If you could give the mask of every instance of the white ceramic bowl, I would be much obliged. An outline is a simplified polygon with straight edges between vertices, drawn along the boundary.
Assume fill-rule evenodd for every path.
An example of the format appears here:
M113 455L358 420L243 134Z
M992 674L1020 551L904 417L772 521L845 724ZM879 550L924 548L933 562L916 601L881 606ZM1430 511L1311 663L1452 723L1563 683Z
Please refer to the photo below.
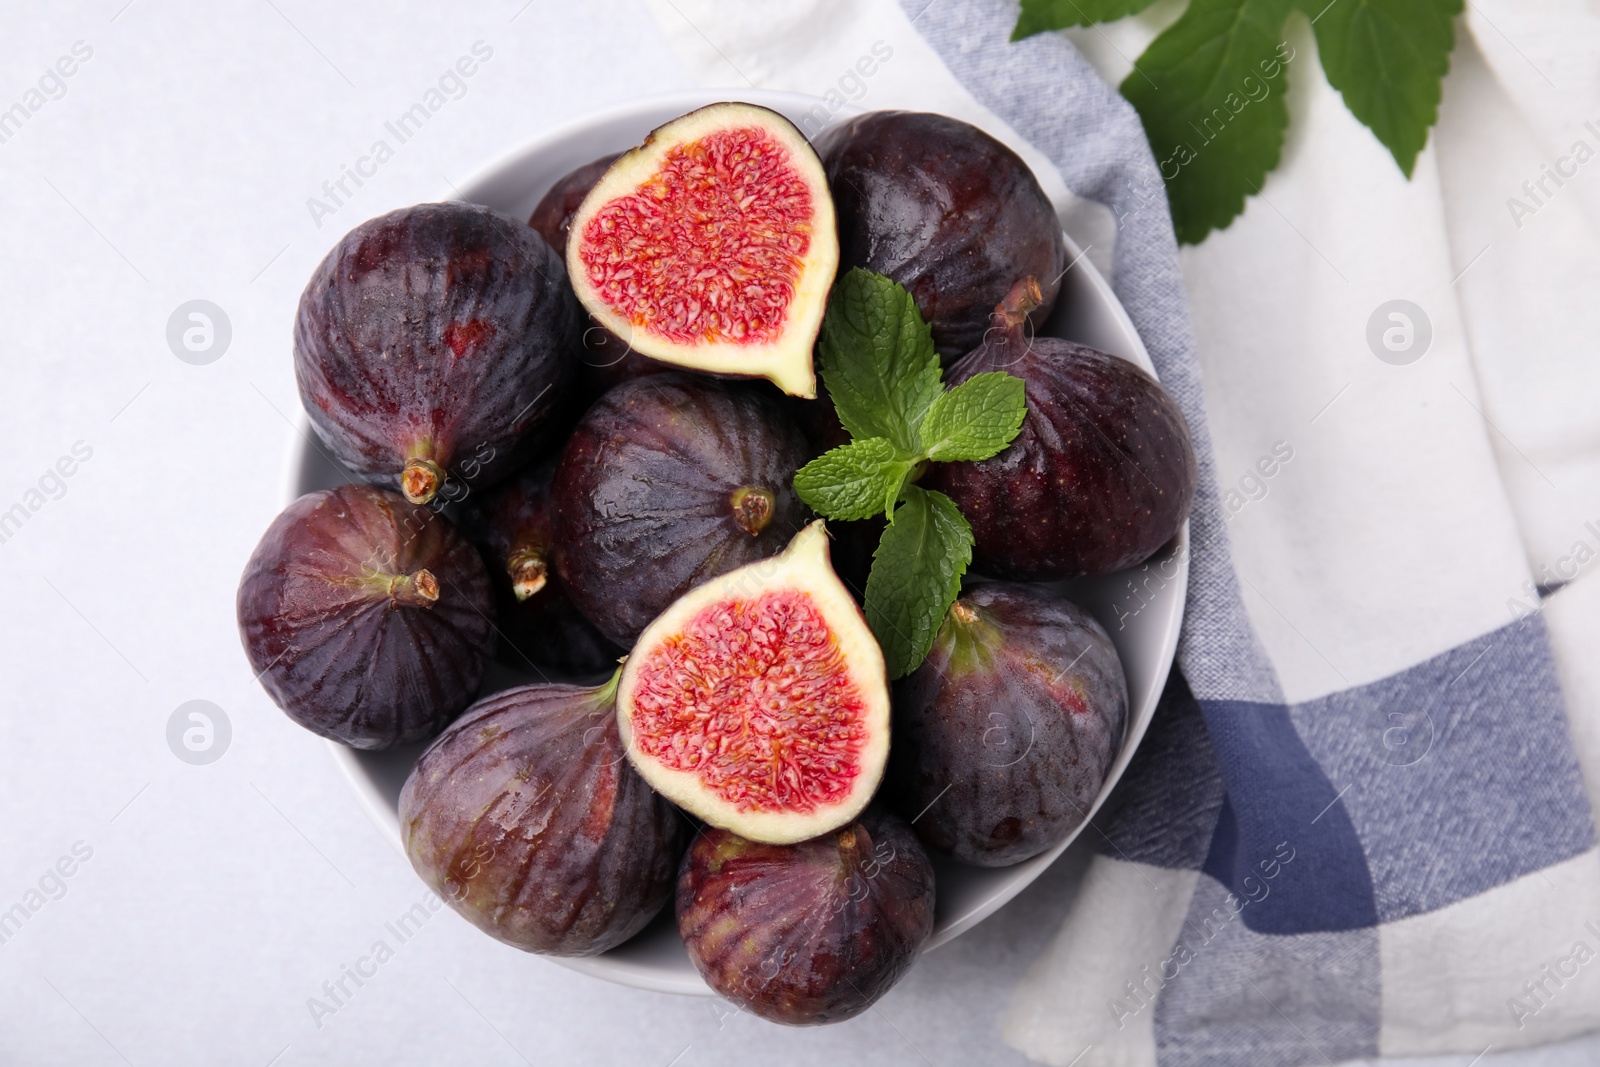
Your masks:
M1173 658L1186 594L1188 569L1187 524L1173 544L1139 570L1060 586L1106 625L1121 657L1129 687L1129 717L1122 748L1095 803L1096 812L1125 769L1148 726ZM481 171L459 189L459 197L525 218L553 182L580 165L639 143L650 130L678 115L728 97L724 92L700 91L649 98L601 112L544 135ZM1144 347L1109 286L1069 238L1068 251L1072 265L1063 278L1056 312L1042 332L1081 342L1127 359L1154 374ZM937 858L937 921L928 949L937 948L991 915L1035 879L1067 846L1071 839L1042 855L1009 868L980 869ZM597 957L557 961L590 975L649 990L706 995L711 993L689 961L667 907L655 923L627 943ZM401 847L396 803L403 783L424 745L378 753L358 752L330 742L330 747L370 817L397 849ZM290 460L288 499L350 480L309 445L309 426L304 423ZM737 98L775 109L796 121L822 101L794 94L746 91ZM485 688L498 689L533 680L496 666Z

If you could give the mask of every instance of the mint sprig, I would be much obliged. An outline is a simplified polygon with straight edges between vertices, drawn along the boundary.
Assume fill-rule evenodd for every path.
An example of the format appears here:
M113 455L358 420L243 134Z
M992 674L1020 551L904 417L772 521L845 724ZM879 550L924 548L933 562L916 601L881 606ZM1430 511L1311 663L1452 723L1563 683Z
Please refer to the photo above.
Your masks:
M793 482L800 499L824 517L848 522L887 513L889 522L877 548L867 583L865 613L894 679L912 672L925 658L971 560L974 539L970 525L949 497L913 484L929 461L984 460L1006 448L1019 432L1026 410L1024 381L1001 371L981 374L946 391L931 334L907 291L886 277L855 268L840 278L831 295L819 340L820 374L851 441L813 460L798 471Z
M1280 161L1288 123L1286 96L1289 67L1300 61L1284 32L1289 16L1297 9L1312 21L1321 67L1354 116L1373 131L1408 179L1437 115L1442 83L1454 42L1452 21L1463 9L1463 0L1191 0L1182 15L1153 39L1119 89L1138 111L1166 185L1176 233L1184 243L1199 243L1213 230L1227 227ZM1023 0L1012 40L1046 31L1116 19L1145 10L1154 0Z

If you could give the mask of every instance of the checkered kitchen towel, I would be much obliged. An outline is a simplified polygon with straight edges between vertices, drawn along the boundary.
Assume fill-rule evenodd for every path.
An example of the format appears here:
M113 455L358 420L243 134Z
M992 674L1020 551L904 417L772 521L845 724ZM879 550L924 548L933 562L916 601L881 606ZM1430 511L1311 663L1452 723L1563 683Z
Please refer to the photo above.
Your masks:
M709 67L728 62L746 82L859 99L860 106L946 110L1005 130L1024 153L1053 163L1069 193L1063 217L1095 222L1084 202L1104 205L1096 245L1114 244L1111 281L1194 433L1200 458L1188 606L1177 664L1156 719L1109 812L1097 820L1098 851L1071 915L1018 988L1004 1027L1009 1042L1045 1062L1102 1065L1296 1064L1537 1044L1600 1027L1600 864L1582 762L1600 769L1594 642L1600 638L1600 580L1582 570L1600 548L1599 453L1593 332L1549 288L1595 281L1594 243L1574 262L1569 227L1599 216L1577 192L1543 235L1508 231L1503 204L1525 171L1537 177L1548 130L1529 132L1518 75L1502 76L1482 25L1461 24L1441 124L1410 183L1325 84L1303 19L1285 41L1294 130L1284 166L1234 226L1179 254L1156 167L1136 114L1064 35L1008 42L1017 7L1003 0L791 5L760 17L716 0L677 1L661 19L718 28ZM1075 35L1104 62L1140 51L1149 26ZM1380 339L1396 300L1406 300L1412 354L1381 353ZM1531 377L1551 383L1535 419L1508 383ZM1541 292L1548 307L1535 328L1502 329ZM851 48L887 60L870 64L831 83Z

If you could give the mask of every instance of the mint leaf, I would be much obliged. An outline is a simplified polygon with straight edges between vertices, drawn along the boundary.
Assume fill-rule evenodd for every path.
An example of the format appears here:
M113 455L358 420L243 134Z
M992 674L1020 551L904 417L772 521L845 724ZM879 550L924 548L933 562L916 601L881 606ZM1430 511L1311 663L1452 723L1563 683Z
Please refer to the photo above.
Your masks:
M1196 244L1212 230L1225 227L1242 211L1246 195L1259 191L1267 175L1279 162L1288 121L1285 68L1296 56L1284 39L1283 28L1295 0L1193 0L1183 15L1152 41L1120 88L1139 112L1167 190L1178 240Z
M1040 32L1115 20L1141 11L1150 6L1155 0L1022 0L1021 10L1010 40L1016 41Z
M966 382L939 395L930 407L920 429L923 454L934 461L983 460L993 456L1010 444L1019 431L1027 411L1024 380L1002 372L987 372L973 377Z
M820 335L821 374L843 426L856 438L885 438L909 454L921 446L916 429L941 389L940 366L928 326L924 323L908 291L887 278L856 267L837 282L830 297Z
M915 464L915 459L906 456L885 438L866 438L836 448L809 462L796 473L794 485L799 496L814 511L830 519L845 520L866 519L891 507L906 476Z
M1314 30L1322 65L1330 84L1339 91L1352 114L1371 129L1409 179L1437 115L1443 77L1447 73L1453 43L1453 19L1462 12L1462 0L1409 0L1405 3L1373 0L1340 0L1326 7L1327 0L1301 0L1302 6L1314 20Z
M973 536L971 528L950 497L912 485L906 488L904 502L896 509L875 553L865 592L865 612L868 623L883 650L890 678L903 677L922 663L949 608L959 594L961 579L971 561Z

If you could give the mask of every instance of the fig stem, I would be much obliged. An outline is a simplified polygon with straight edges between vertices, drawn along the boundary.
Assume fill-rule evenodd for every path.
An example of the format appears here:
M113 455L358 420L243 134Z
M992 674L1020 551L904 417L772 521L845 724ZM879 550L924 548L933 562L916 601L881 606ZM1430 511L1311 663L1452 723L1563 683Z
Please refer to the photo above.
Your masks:
M1029 314L1042 303L1042 293L1036 276L1028 275L1014 286L993 313L991 326L1009 335L1014 335L1026 321Z
M547 583L549 568L544 552L536 547L529 546L514 551L507 560L506 569L512 583L513 592L518 601L524 601L541 591Z
M603 683L594 690L594 697L597 702L608 705L614 704L622 670L622 663L626 661L626 657L622 657L617 668L607 681Z
M975 607L965 600L957 599L948 611L946 620L935 638L935 647L940 649L947 658L947 671L957 675L989 665L1003 644L1003 636L998 628Z
M420 505L427 504L432 500L446 480L446 472L440 465L429 459L414 458L407 461L400 475L400 483L403 494L410 503Z
M739 526L752 536L758 535L770 523L775 511L776 497L769 489L756 486L744 486L735 490L730 498L735 520Z
M398 603L416 607L430 607L439 599L440 589L437 579L428 569L423 568L410 575L396 575L390 580L389 595Z

